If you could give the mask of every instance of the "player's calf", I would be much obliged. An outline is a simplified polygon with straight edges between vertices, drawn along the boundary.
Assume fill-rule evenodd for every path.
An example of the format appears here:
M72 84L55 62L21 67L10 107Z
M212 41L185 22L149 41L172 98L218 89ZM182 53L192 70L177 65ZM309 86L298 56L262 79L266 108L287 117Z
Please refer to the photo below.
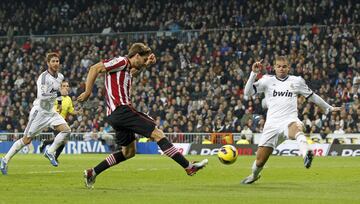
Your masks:
M208 162L208 160L206 159L200 162L190 163L178 150L165 136L161 129L155 128L151 136L157 143L160 148L163 152L166 155L171 158L180 165L184 168L188 175L193 175L199 170L206 166Z
M123 156L127 159L129 159L135 156L136 154L136 150L135 143L132 145L130 145L126 147L122 147L121 150L123 154Z
M47 152L48 152L53 155L55 155L56 150L62 145L65 144L66 139L70 134L70 129L66 129L64 130L59 132L56 136L53 143L52 144L48 149Z
M95 167L93 168L96 175L98 175L105 170L111 167L112 166L119 164L119 163L124 161L128 159L124 156L122 151L118 151L109 155L106 159L101 162Z
M65 144L60 145L56 151L55 154L55 158L58 163L59 163L58 158L62 152L64 148L66 143L63 143Z

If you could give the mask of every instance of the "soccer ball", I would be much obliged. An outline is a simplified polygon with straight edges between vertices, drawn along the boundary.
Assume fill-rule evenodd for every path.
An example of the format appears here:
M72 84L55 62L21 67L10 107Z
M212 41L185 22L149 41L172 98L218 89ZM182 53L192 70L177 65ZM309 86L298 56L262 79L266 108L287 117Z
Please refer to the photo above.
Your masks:
M219 159L221 163L228 165L234 163L236 160L238 156L238 154L237 150L234 146L230 145L225 145L221 147L218 152L218 159Z

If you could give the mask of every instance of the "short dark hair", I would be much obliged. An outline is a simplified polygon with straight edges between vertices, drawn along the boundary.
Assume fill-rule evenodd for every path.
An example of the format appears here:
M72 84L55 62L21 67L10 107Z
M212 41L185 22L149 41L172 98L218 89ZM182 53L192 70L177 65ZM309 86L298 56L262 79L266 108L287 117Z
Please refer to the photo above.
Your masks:
M151 48L150 48L144 44L142 43L135 43L130 47L128 55L129 59L130 58L136 55L137 54L139 54L141 56L147 56L151 54L152 53Z
M58 53L54 52L49 52L51 53L47 53L46 56L46 61L49 62L50 62L50 60L54 57L56 57L60 59L60 55Z

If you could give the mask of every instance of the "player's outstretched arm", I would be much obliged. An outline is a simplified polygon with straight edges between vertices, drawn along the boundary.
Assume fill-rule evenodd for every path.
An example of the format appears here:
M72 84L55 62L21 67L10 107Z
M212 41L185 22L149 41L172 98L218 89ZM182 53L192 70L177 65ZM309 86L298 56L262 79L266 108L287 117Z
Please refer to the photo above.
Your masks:
M103 62L100 62L90 67L89 72L87 76L86 82L86 86L85 91L76 99L80 102L86 101L90 96L92 92L93 86L97 77L99 73L103 73L106 72L105 66L104 66Z
M317 94L313 93L308 99L310 101L314 103L320 107L321 108L322 108L325 113L327 113L337 111L341 111L342 108L340 107L334 107L330 105L326 102L319 96Z
M262 66L261 64L262 60L255 62L252 66L252 73L251 71L250 76L245 86L244 93L246 96L250 96L254 94L255 94L255 89L254 91L253 85L256 79L257 74L261 71Z

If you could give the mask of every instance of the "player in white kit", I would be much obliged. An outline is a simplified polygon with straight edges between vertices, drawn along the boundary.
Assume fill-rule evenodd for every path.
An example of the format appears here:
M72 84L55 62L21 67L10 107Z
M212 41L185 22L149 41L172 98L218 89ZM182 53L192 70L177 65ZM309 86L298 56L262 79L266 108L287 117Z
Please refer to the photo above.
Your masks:
M308 144L305 136L303 132L303 124L298 118L297 99L298 95L302 95L322 108L327 113L333 111L340 111L340 107L333 107L326 102L309 88L302 77L288 75L290 69L288 61L285 57L281 56L276 59L275 66L275 76L265 75L255 83L256 75L261 71L261 61L254 63L252 67L252 71L245 87L244 93L248 96L258 93L264 93L267 107L268 107L267 116L262 135L259 142L256 157L252 167L252 173L241 182L244 184L251 184L260 178L260 173L263 167L272 153L278 141L278 137L282 135L289 139L296 140L299 145L300 151L304 159L304 165L306 168L310 168L314 155Z
M32 138L42 131L45 127L50 127L60 132L56 136L54 142L45 153L44 156L49 159L53 166L58 166L54 156L56 150L64 141L70 133L70 128L62 116L54 110L54 103L56 99L61 99L61 95L67 95L67 90L59 88L64 77L61 73L57 73L60 67L60 59L58 53L48 53L46 58L48 69L40 75L37 81L37 97L33 104L33 108L31 109L27 126L24 133L24 137L16 141L5 156L0 160L0 168L3 175L7 175L7 169L9 162L14 155L26 145L32 141Z

